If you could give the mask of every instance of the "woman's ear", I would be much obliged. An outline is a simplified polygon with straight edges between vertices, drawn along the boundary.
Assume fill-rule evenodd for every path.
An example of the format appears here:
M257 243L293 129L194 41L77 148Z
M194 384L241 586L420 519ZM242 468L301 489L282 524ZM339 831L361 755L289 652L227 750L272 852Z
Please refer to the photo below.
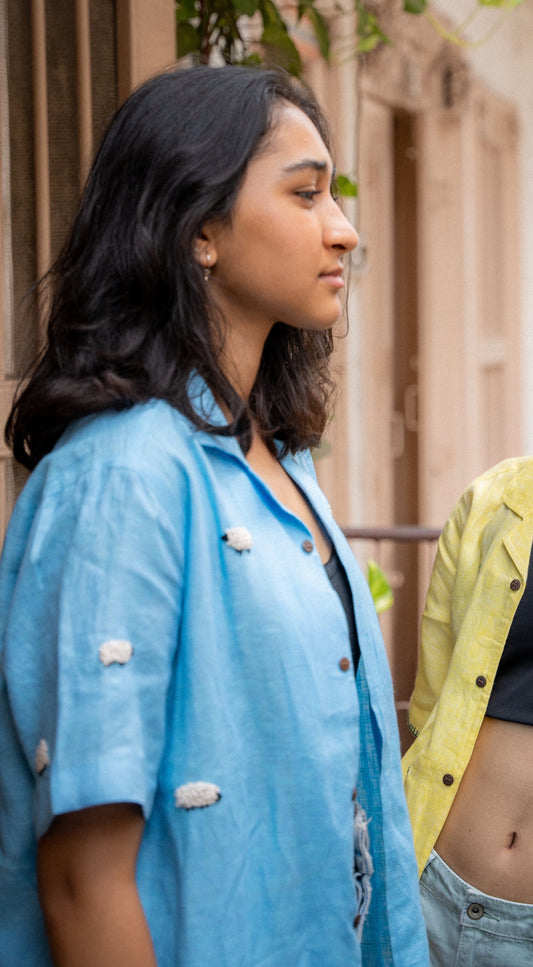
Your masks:
M196 240L194 248L194 257L204 270L213 268L217 260L217 249L215 240L216 232L208 225L203 227Z

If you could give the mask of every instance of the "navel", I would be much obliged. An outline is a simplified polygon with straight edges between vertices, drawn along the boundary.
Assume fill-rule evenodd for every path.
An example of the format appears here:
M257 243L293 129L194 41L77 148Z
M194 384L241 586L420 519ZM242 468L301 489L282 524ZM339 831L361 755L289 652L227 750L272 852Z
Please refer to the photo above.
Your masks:
M518 838L518 833L513 831L510 835L510 840L508 844L508 849L512 849L516 845Z

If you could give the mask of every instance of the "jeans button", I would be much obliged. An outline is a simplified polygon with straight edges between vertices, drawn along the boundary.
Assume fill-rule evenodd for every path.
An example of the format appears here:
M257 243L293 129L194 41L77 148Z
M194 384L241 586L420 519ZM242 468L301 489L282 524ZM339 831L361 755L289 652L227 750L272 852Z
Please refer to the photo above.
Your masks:
M469 918L473 920L478 920L483 917L484 913L484 907L479 903L476 902L469 904L466 911Z

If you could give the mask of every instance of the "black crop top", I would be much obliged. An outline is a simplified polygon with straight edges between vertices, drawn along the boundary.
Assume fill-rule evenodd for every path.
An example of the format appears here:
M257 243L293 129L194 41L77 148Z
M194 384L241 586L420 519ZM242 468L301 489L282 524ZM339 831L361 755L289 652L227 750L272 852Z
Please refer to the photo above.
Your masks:
M489 717L533 726L533 548L532 548L526 585L512 622L497 671L486 712Z
M346 573L334 547L332 547L332 552L330 558L324 566L328 577L333 588L338 595L345 612L348 625L354 674L356 674L360 655L352 596L350 585Z

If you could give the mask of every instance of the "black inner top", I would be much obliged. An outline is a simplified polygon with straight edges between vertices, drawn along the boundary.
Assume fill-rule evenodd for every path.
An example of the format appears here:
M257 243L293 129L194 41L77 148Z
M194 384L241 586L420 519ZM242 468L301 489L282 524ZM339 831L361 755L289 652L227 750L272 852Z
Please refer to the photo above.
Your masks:
M497 671L486 713L490 717L533 726L533 563L533 548L532 548L526 585L511 625Z
M332 547L332 552L330 558L324 566L331 585L338 595L346 615L348 625L354 674L358 671L357 670L360 654L352 596L350 585L346 573L334 547Z

